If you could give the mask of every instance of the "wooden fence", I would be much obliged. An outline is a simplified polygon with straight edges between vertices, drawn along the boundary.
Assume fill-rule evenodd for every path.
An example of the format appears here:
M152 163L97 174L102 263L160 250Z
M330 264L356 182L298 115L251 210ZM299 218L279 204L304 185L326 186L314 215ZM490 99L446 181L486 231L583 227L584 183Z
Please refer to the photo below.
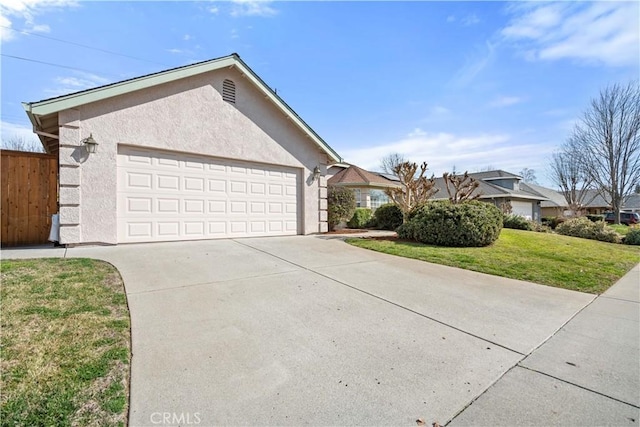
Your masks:
M58 188L57 184L58 170L57 155L1 150L0 155L1 163L0 167L1 183L0 193L1 205L1 217L0 240L1 246L15 246L39 244L47 243L51 225L51 215L58 212Z

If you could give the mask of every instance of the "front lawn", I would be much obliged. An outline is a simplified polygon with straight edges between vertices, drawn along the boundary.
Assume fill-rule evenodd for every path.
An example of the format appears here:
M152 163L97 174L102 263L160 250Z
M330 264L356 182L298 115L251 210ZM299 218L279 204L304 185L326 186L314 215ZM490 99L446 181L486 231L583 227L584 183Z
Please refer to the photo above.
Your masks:
M112 426L125 425L127 421L129 386L130 340L129 313L122 281L117 270L105 262L86 259L33 259L29 260L3 260L1 264L2 344L0 348L1 386L2 393L0 418L2 426L84 426L89 425Z
M354 238L345 240L350 244L360 247L390 254L521 280L590 293L602 293L612 285L635 265L640 262L640 247L615 244L545 233L508 229L503 229L498 240L491 246L480 248L454 248L431 246L413 242L394 240L358 239Z

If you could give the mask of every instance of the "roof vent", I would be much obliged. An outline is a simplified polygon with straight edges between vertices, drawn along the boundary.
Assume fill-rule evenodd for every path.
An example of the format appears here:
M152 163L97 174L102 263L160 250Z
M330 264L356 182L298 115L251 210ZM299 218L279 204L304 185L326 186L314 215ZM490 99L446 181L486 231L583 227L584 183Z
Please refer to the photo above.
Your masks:
M232 81L227 79L223 81L222 94L222 96L223 100L230 103L235 104L235 94L236 96L235 83Z

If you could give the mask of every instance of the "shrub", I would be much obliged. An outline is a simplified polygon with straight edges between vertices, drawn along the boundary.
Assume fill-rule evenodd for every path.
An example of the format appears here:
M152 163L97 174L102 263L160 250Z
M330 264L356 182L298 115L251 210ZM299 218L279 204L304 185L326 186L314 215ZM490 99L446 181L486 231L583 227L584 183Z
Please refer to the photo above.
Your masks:
M355 212L351 219L348 221L347 226L351 228L365 228L368 224L372 217L372 213L371 209L367 208L356 208Z
M586 216L590 221L595 222L603 221L605 220L605 216L603 215L599 215L593 214L595 215L586 215Z
M448 201L434 201L423 205L419 210L415 212L412 218L398 229L399 238L415 240L423 243L443 246L472 247L486 246L492 244L499 236L502 225L503 214L500 209L491 204L477 201L472 201L460 204L453 204Z
M356 204L354 192L348 188L342 187L329 186L327 195L328 209L328 225L330 230L334 229L336 225L343 221L348 221L353 215L356 208Z
M544 233L550 233L551 231L551 227L547 225L539 223L535 221L529 221L531 228L532 231Z
M401 209L396 205L392 203L388 203L377 208L373 215L372 225L373 223L376 228L386 230L394 230L402 224L403 220L403 215Z
M620 236L611 228L607 226L605 222L593 222L585 217L569 219L556 227L556 232L563 235L614 243L620 243Z
M555 230L556 227L560 224L566 221L566 218L562 217L543 217L542 220L542 224L547 225L552 229Z
M629 245L640 245L640 230L639 228L635 228L631 230L630 230L623 239L623 243Z
M503 222L503 226L504 228L524 230L532 230L532 226L529 220L519 215L511 214L507 215L504 215Z

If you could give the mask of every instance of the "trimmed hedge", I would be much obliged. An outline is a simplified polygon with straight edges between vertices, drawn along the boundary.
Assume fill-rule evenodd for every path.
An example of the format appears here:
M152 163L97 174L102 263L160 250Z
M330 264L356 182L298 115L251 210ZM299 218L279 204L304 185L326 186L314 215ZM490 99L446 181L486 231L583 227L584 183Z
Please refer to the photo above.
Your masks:
M569 236L614 243L620 243L620 237L617 232L611 228L603 221L597 222L593 222L585 217L581 217L568 220L557 226L555 230L558 234Z
M356 208L355 212L351 219L348 221L347 226L350 228L358 228L358 229L366 227L370 221L372 217L372 213L371 209L367 208Z
M503 222L503 226L504 228L524 230L531 231L532 227L531 222L525 218L519 215L513 214L504 215Z
M356 204L354 192L350 189L342 187L329 186L327 195L328 213L328 222L329 230L333 230L335 226L339 224L343 221L348 221L354 214L356 208Z
M631 230L630 230L623 239L623 243L629 245L640 245L640 229L636 228Z
M594 215L589 214L585 216L591 221L594 222L604 221L605 219L605 215L601 215L593 214Z
M375 210L371 223L375 228L394 231L403 223L403 215L401 209L396 205L392 203L388 203L381 206Z
M498 238L502 227L503 215L502 211L493 205L485 202L473 201L453 205L450 201L436 201L427 203L415 212L410 220L398 229L399 238L414 240L423 243L442 246L463 247L477 247L490 245Z
M556 227L566 221L567 219L563 217L543 217L542 220L542 224L545 225L549 226L551 229L555 230Z

